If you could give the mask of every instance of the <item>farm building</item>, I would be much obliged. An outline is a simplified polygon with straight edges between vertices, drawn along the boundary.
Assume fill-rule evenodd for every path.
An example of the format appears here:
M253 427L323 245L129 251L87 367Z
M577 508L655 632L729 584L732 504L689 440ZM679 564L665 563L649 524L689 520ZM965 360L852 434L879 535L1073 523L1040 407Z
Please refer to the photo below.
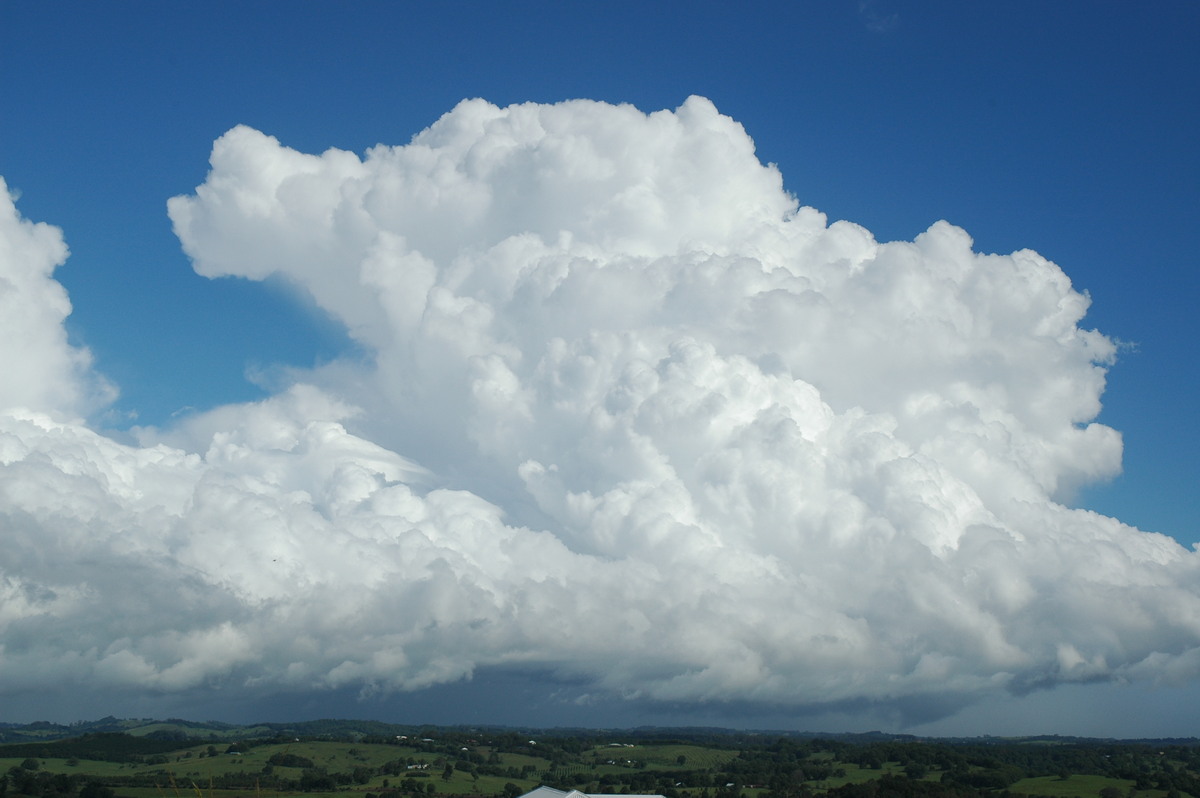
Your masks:
M660 795L623 795L594 793L590 794L575 790L565 791L545 786L541 786L519 797L523 798L665 798Z

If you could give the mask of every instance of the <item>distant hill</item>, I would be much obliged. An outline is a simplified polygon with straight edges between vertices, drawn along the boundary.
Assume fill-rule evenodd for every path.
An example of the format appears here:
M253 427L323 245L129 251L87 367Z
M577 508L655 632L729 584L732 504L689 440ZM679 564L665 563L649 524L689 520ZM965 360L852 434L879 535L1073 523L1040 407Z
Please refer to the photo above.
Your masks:
M1094 738L1052 735L1005 737L987 735L978 737L923 738L908 734L896 734L879 731L852 733L803 732L780 730L739 730L716 727L668 727L646 726L625 729L572 727L541 728L537 727L489 725L475 726L437 726L421 724L395 724L369 720L323 719L285 723L267 722L243 725L212 721L195 721L176 718L160 719L120 719L109 716L96 720L62 724L41 721L25 724L0 722L0 744L44 742L108 733L117 733L172 741L227 742L288 736L311 739L355 740L365 738L390 738L406 735L430 736L440 731L456 733L484 730L532 735L597 739L612 735L641 740L667 739L718 742L734 746L745 740L760 738L823 739L855 744L925 740L954 744L989 745L1085 745L1091 743L1133 743L1152 746L1200 746L1200 738Z

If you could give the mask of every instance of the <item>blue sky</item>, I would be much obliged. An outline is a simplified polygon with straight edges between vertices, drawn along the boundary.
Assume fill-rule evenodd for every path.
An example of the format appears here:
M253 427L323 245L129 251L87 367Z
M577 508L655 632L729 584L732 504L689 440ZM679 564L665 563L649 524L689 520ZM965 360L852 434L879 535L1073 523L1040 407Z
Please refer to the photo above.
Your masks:
M1200 11L1194 4L877 2L804 3L415 3L3 4L0 14L0 169L24 219L60 226L72 256L53 275L68 291L74 310L64 323L72 344L91 349L94 369L120 390L115 400L92 409L88 425L127 445L135 439L190 450L176 424L203 411L280 394L312 368L327 391L341 362L369 361L371 345L349 333L328 299L282 270L265 282L200 277L173 230L165 202L205 183L214 141L238 124L250 127L303 154L337 148L359 155L378 144L402 146L468 97L499 106L581 99L631 104L643 113L676 108L698 94L745 129L762 164L776 164L787 192L835 220L855 222L881 242L910 241L942 218L968 232L979 254L1032 249L1059 266L1092 303L1079 328L1099 330L1117 346L1097 421L1123 434L1123 473L1056 498L1192 546L1199 541L1200 447L1191 405L1197 386L1190 321L1200 295L1191 231L1197 218ZM746 710L664 692L635 711L555 656L545 657L573 702L601 701L612 721L694 717L742 723L763 715L751 689ZM531 527L554 515L546 504L522 518L511 475L489 478L420 450L421 433L369 423L350 431L431 469L448 486L471 490ZM1009 699L989 693L959 716L966 731L990 733L989 718L1011 730L1115 733L1100 720L1046 730L1021 724L1055 723L1078 686ZM938 712L903 708L911 698L850 697L823 719L834 726L892 722L907 727ZM1196 684L1182 664L1171 678L1096 671L1095 680L1135 681L1113 705L1159 681ZM1163 715L1162 734L1188 734L1188 720L1171 716L1175 691L1145 697ZM313 697L326 715L334 698L363 687L353 678ZM812 708L767 717L775 724L814 722ZM191 683L179 697L185 707L206 705ZM261 696L264 712L292 699ZM88 699L98 714L121 711ZM244 679L241 664L220 678ZM569 723L557 708L543 716Z

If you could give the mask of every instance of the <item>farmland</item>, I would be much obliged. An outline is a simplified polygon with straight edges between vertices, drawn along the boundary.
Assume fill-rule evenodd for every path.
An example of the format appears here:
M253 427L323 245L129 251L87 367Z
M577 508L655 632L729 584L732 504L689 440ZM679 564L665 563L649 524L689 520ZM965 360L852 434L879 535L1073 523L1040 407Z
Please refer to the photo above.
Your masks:
M715 730L555 731L414 727L331 721L291 725L223 726L175 721L120 722L108 719L108 726L73 728L41 726L0 728L0 796L40 798L408 798L495 796L513 798L542 784L589 793L661 794L670 798L968 798L1032 796L1051 798L1200 798L1200 744L1196 740L1129 742L1050 739L938 741L880 735L831 737L725 732Z

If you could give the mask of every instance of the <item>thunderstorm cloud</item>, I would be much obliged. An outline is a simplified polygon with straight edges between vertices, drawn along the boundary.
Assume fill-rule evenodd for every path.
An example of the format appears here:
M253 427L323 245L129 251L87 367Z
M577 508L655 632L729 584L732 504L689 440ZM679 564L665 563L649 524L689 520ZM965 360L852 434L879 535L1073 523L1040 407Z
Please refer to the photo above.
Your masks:
M216 140L206 181L167 204L176 235L201 276L287 280L345 328L356 349L334 363L288 372L288 385L263 402L219 407L120 441L85 423L114 393L62 327L71 305L52 272L68 255L59 230L22 219L6 191L0 193L0 561L0 690L31 694L60 687L263 695L282 690L408 691L459 681L489 667L556 673L600 696L689 704L743 703L800 708L935 698L956 707L990 695L1101 680L1189 680L1200 671L1200 556L1169 539L1069 505L1076 489L1120 472L1119 433L1095 422L1115 344L1082 324L1089 301L1058 267L1033 251L982 255L964 230L940 221L911 241L878 243L867 230L799 205L738 123L696 96L671 112L585 101L500 107L466 100L406 145L306 155L246 126Z

